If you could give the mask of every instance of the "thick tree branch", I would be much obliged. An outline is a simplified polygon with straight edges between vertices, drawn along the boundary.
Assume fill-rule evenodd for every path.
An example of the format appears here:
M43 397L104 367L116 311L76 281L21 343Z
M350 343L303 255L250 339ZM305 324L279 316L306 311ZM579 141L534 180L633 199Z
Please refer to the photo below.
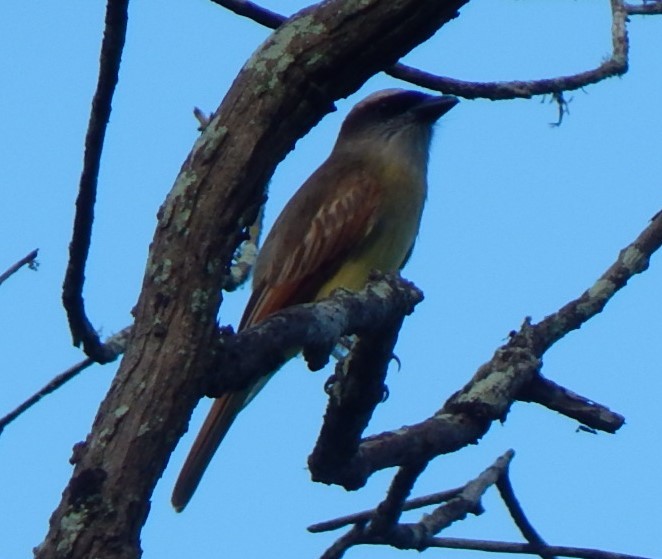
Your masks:
M86 136L83 168L80 179L72 237L69 248L69 260L63 286L62 300L67 314L74 345L78 346L82 344L85 352L90 358L99 363L106 363L114 360L113 351L104 346L85 312L83 289L85 278L85 268L90 246L96 197L98 176L103 145L111 110L112 99L118 80L120 62L126 36L128 14L128 0L108 0L106 11L105 26L100 58L100 68L97 86L92 103L91 113Z
M207 375L200 395L215 397L224 392L242 389L252 384L257 378L273 372L289 359L293 348L301 348L311 370L318 370L325 366L333 349L345 335L357 334L361 335L371 331L375 324L401 323L405 316L411 313L424 296L414 285L398 276L375 274L363 290L353 293L341 289L336 291L327 299L314 303L293 306L274 314L257 325L236 335L221 335L216 353L217 357L212 363ZM379 382L379 401L383 393L382 382ZM391 353L387 353L386 361L390 361Z
M376 407L383 399L385 388L384 383L389 363L392 358L394 348L406 311L413 309L407 300L410 296L414 301L422 299L422 294L411 283L402 290L403 313L375 320L371 317L364 317L363 327L355 332L359 337L348 356L337 364L333 382L329 386L329 401L319 438L308 461L314 481L324 481L334 478L356 453L361 437Z
M136 558L139 554L139 534L149 509L150 496L178 439L184 433L205 375L214 359L216 324L224 278L245 228L254 222L269 176L295 142L333 108L333 101L354 92L370 76L390 65L456 15L465 0L448 0L426 3L415 0L331 0L304 10L279 28L247 62L190 154L162 208L146 268L142 291L135 309L135 323L126 352L110 390L98 412L91 434L80 448L73 476L51 521L47 538L35 555L39 558Z
M422 300L422 293L412 284L397 276L385 276L376 273L373 278L362 291L355 293L339 290L326 300L315 303L295 306L275 314L258 325L237 335L220 330L218 358L209 373L199 394L214 397L229 390L239 390L249 385L260 377L275 371L289 358L283 348L292 347L303 347L308 356L311 369L318 370L327 363L332 349L345 335L368 330L372 324L398 320L412 313L415 305ZM0 431L44 397L61 387L95 362L88 357L56 376L41 389L0 420ZM104 344L115 357L124 353L132 330L130 325L109 338Z

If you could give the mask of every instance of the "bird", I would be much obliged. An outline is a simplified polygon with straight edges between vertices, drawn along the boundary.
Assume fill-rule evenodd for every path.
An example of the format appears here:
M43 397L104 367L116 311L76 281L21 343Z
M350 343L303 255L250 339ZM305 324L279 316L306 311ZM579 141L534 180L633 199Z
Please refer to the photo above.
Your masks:
M253 270L252 291L238 328L239 332L257 324L270 315L289 306L323 299L339 286L353 292L363 289L372 271L397 272L403 267L411 255L418 232L427 192L427 170L434 123L460 101L451 95L432 95L418 91L401 89L387 89L373 93L354 106L343 121L336 141L329 156L291 198L275 221L257 257ZM177 479L170 502L177 511L183 510L190 500L214 454L236 417L270 379L267 375L245 389L226 393L215 399Z

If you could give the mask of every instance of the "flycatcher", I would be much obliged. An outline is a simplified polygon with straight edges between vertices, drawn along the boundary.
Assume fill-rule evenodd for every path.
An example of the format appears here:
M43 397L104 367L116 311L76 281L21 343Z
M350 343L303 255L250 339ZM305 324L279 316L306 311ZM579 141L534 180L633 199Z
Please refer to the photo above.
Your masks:
M459 102L454 96L434 96L414 91L390 89L372 94L354 107L344 121L331 155L300 188L284 208L267 237L255 263L252 294L239 325L239 331L254 325L287 306L319 300L340 287L355 291L363 288L371 271L392 272L402 268L411 254L418 231L427 190L427 170L433 123ZM225 394L215 400L180 473L172 497L172 504L179 512L187 505L213 455L238 414L270 379L266 376L247 389Z

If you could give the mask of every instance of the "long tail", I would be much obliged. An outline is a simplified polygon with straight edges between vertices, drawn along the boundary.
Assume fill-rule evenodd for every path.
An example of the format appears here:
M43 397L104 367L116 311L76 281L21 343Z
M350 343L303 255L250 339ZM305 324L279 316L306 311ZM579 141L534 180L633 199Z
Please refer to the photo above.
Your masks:
M236 392L228 392L215 400L196 438L179 475L171 499L172 505L179 513L185 508L197 488L206 469L215 453L240 411L247 405L272 377L273 373L259 379L251 386ZM276 290L263 288L259 286L252 293L239 326L239 332L257 323L265 317L288 304L288 300L294 288L290 287ZM291 357L295 355L297 351L293 351Z
M173 506L179 512L183 510L190 500L214 454L223 439L240 411L244 406L250 390L244 390L226 394L216 399L199 432L183 466L174 488L171 500Z

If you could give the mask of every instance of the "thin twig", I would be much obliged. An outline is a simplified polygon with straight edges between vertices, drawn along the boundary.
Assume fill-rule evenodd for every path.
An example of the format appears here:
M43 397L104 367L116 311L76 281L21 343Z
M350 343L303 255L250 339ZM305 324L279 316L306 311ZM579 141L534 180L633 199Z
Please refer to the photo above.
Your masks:
M287 18L280 14L276 13L247 0L211 0L215 3L230 10L236 14L250 19L268 28L275 29L279 27Z
M555 556L572 557L583 559L651 559L646 557L586 548L553 545L540 547L527 543L506 542L483 540L476 540L457 538L430 538L429 547L471 550L491 552L539 555L541 552Z
M0 435L5 427L42 399L45 396L53 392L65 384L91 365L96 362L90 358L86 359L72 366L56 376L37 392L30 397L18 406L12 411L0 419ZM128 327L107 339L106 346L118 356L124 351L131 328L132 327Z
M331 531L353 524L361 523L365 523L371 520L376 513L376 509L371 509L362 511L327 521L317 523L308 527L307 530L312 533ZM435 505L446 502L455 497L463 490L465 486L464 486L420 497L407 500L402 507L403 512L420 508L431 505Z
M51 381L5 416L0 419L0 435L5 427L38 402L45 396L53 392L91 365L95 363L91 358L87 358L54 377Z
M63 286L62 300L67 314L74 345L78 346L82 345L87 356L100 363L110 362L112 352L101 343L99 336L86 315L83 294L86 263L90 248L100 162L107 125L110 117L112 99L118 79L120 63L126 35L128 15L128 0L108 0L106 11L104 35L101 49L100 66L97 87L92 103L91 113L86 136L83 168L80 179L72 237L69 249L69 260Z
M39 249L35 249L11 266L4 272L0 276L0 285L15 273L21 268L26 265L31 269L35 270L38 265L36 261Z
M539 548L546 547L546 543L535 529L526 516L518 500L515 495L508 473L508 467L497 481L496 486L514 522L526 540L531 544ZM542 551L539 554L542 559L555 559L555 556Z

